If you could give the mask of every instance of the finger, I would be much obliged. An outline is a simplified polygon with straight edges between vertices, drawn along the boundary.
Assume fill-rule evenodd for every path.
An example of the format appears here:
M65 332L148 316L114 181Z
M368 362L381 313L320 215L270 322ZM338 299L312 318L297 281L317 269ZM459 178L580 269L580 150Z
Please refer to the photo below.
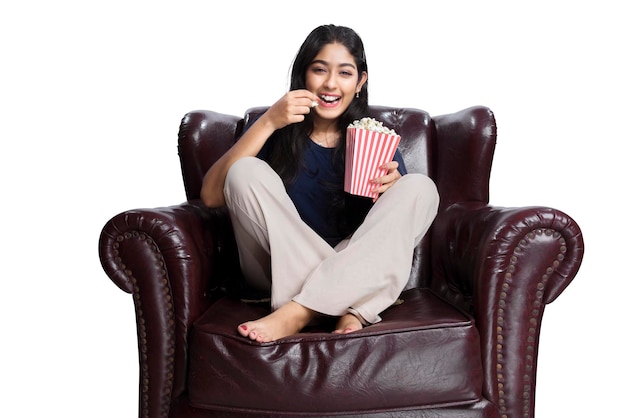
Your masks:
M395 180L396 178L395 174L394 176L395 171L394 173L390 173L380 177L373 179L371 182L375 184L379 184L381 185L389 183Z
M312 109L317 106L319 105L319 103L317 99L318 98L314 96L313 98L303 98L298 100L298 103L302 105L302 106L306 106L308 109Z
M304 118L304 116L310 113L311 113L312 109L309 104L305 105L298 105L293 107L293 115L298 116L298 120L300 117Z
M386 175L373 180L371 182L373 185L371 191L374 193L383 193L389 189L400 177L393 175Z
M318 97L315 94L308 90L304 89L300 89L298 90L294 90L289 93L294 98L302 98L307 99L311 101L316 101Z
M381 165L381 169L393 170L397 170L399 166L399 163L396 161L391 161Z
M302 99L306 99L305 105L306 105L310 108L316 107L319 104L317 96L311 92L305 89L301 89L299 90L294 90L292 93L294 94L294 98Z
M308 97L294 97L291 99L290 104L295 113L304 114L310 113L312 108L318 105L317 99L314 95L312 98Z
M297 120L298 119L310 113L312 108L311 107L311 101L307 99L300 98L292 101L289 105L286 110L287 114L294 116L298 116Z
M372 189L371 192L374 193L373 202L374 204L378 200L380 196L384 191L382 185L381 187L375 188Z

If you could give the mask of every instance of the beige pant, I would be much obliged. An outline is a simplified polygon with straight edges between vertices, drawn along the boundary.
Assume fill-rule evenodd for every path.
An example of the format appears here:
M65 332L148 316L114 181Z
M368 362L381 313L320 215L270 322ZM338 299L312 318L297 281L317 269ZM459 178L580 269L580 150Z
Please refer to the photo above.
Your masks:
M291 300L318 312L333 316L341 316L348 312L357 313L370 323L380 322L379 313L395 302L408 281L415 247L428 230L437 212L439 201L437 190L431 179L422 174L406 174L380 197L355 233L333 248L302 221L279 176L263 160L249 157L237 161L228 172L224 191L227 205L230 211L244 275L250 283L258 288L271 288L272 309L276 309Z

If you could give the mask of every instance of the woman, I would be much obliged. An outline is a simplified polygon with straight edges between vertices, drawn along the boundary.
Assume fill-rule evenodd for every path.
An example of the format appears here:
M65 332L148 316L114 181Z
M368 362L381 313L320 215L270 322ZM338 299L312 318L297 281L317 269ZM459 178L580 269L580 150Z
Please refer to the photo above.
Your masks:
M257 342L269 342L297 333L318 316L337 316L336 333L350 333L380 320L379 313L394 303L408 281L414 248L423 237L436 215L439 199L435 186L429 178L420 174L407 174L399 151L386 165L387 175L371 180L372 190L380 196L374 200L351 196L343 192L343 178L346 129L350 122L368 116L367 67L362 40L352 29L326 24L312 31L301 46L292 66L290 90L254 122L230 150L211 167L204 179L201 194L203 202L211 208L227 204L232 219L243 273L252 286L271 291L272 312L267 316L240 324L237 329L241 335Z

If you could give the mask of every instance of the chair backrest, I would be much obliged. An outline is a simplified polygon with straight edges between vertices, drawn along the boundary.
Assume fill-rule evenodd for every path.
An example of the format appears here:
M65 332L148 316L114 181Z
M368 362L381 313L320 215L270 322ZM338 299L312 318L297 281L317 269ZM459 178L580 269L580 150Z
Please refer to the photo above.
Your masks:
M399 147L403 155L408 171L426 174L437 183L443 207L459 201L481 201L487 204L489 192L489 179L495 139L495 121L489 109L482 107L471 108L452 114L432 118L428 113L418 109L370 106L371 116L393 129L402 137ZM189 200L199 199L203 176L210 167L237 139L246 125L267 109L267 107L257 107L248 110L243 118L205 110L189 112L182 120L179 133L179 154L186 195ZM427 286L431 275L430 266L430 239L428 235L415 250L413 269L407 287ZM437 150L445 150L445 155L438 155Z

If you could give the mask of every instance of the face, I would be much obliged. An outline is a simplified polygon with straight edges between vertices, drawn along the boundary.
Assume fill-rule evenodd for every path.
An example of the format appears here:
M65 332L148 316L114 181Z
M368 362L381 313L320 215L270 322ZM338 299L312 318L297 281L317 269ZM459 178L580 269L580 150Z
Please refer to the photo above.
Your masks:
M307 69L306 78L306 88L318 96L318 105L315 109L315 116L324 119L336 119L346 110L354 98L356 93L360 91L367 78L366 71L359 74L354 58L345 46L339 43L332 43L323 47Z

